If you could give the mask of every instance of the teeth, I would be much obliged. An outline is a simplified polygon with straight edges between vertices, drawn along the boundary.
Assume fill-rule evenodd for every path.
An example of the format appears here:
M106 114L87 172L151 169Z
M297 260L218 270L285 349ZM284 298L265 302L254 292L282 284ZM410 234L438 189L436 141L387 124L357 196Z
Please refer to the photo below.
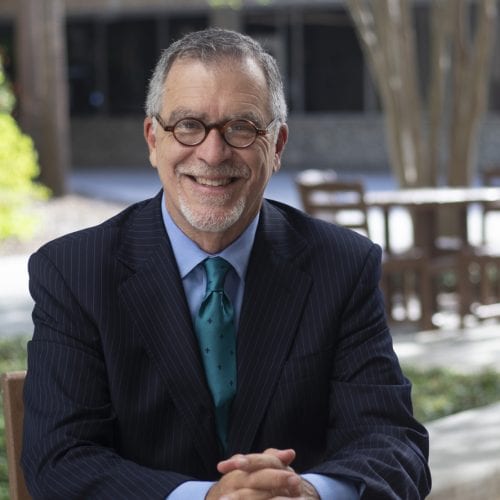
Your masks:
M203 185L211 186L216 187L228 185L231 181L231 179L230 178L218 179L214 179L199 177L195 177L196 182Z

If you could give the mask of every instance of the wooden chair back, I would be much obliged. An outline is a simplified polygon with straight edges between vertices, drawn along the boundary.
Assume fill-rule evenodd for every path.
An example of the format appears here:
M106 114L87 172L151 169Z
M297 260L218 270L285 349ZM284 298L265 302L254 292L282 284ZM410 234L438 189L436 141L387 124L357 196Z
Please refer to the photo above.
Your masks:
M311 215L355 230L369 237L368 218L368 213L364 198L364 187L362 182L354 180L350 181L339 180L332 171L310 171L306 170L298 175L295 180L303 206L305 212Z
M492 166L484 170L482 174L482 181L485 186L493 186L500 187L500 164L498 165Z
M368 217L368 210L364 199L365 193L363 183L359 181L342 181L331 171L306 170L298 175L295 180L300 195L304 210L311 215L323 219L348 227L369 236ZM420 302L420 324L423 329L428 329L432 327L431 293L430 286L432 279L429 273L429 259L418 248L413 248L408 251L396 254L384 252L381 286L385 298L385 302L388 319L394 321L399 320L394 313L400 311L406 319L412 320L412 300L416 295Z
M496 200L489 202L484 202L482 205L483 210L482 225L482 236L483 244L486 244L488 242L487 233L487 222L488 214L492 212L500 212L500 200ZM482 181L484 186L495 187L500 187L500 165L496 165L490 167L486 169L482 172Z
M5 439L7 458L10 500L29 500L32 498L28 492L20 464L22 445L24 406L23 403L23 390L26 371L17 371L2 374L1 379L5 425Z

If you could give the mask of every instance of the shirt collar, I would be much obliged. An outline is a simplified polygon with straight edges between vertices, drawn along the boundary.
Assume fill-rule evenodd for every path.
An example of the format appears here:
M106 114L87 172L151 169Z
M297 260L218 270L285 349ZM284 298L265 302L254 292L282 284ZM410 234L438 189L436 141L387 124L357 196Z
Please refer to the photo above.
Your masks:
M199 264L208 257L220 256L229 262L233 267L241 280L244 281L244 279L259 220L259 214L257 214L244 231L234 242L220 252L214 255L206 252L199 247L196 243L186 236L178 226L174 222L166 208L165 197L165 193L163 193L161 207L163 220L166 231L171 243L180 273L182 280Z

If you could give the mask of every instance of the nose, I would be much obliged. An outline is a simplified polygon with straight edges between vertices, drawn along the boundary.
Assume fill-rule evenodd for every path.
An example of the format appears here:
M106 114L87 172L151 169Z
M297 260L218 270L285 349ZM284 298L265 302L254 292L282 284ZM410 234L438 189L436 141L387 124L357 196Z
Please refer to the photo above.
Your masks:
M203 160L208 165L217 165L226 160L229 159L232 154L232 149L225 141L221 134L217 129L214 128L210 130L205 139L200 145L196 146L196 153L199 159Z

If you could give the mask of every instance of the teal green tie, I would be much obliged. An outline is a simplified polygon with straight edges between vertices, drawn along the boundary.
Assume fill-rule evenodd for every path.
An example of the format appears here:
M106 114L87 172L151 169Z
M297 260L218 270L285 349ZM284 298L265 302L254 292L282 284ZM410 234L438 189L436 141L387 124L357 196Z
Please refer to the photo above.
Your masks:
M195 323L195 328L199 343L208 384L211 391L215 407L217 433L224 449L227 449L227 436L230 406L236 390L235 317L233 307L230 300L224 290L224 283L226 275L231 266L227 261L220 257L206 259L204 263L207 279L206 293L199 310Z

